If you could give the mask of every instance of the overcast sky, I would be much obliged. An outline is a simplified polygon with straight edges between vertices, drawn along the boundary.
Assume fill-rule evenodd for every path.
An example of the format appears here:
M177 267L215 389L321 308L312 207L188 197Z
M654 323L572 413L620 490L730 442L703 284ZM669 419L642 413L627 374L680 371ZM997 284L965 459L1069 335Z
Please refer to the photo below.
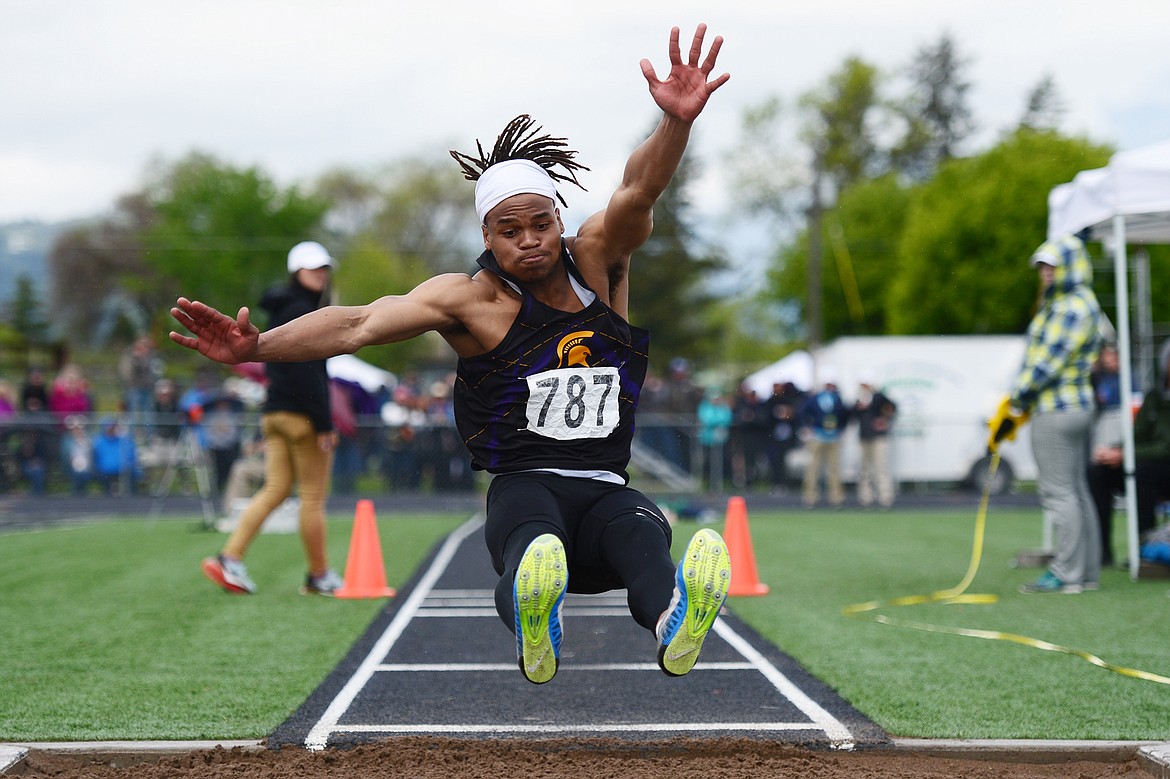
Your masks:
M409 155L445 160L448 147L470 151L477 137L489 144L510 117L528 112L552 134L566 136L592 171L582 176L589 195L567 190L569 224L579 223L612 190L626 156L658 115L637 64L645 56L665 76L669 28L678 24L685 43L699 21L726 39L717 69L733 75L700 119L693 148L707 170L706 191L719 200L718 158L735 144L744 110L774 95L790 103L854 54L892 73L947 31L970 61L971 103L982 130L980 147L1019 119L1027 93L1047 74L1053 75L1068 110L1063 129L1124 149L1164 139L1170 132L1170 2L1166 0L882 0L714 0L706 4L691 0L427 0L423 2L372 0L0 0L0 223L28 218L52 221L104 213L120 195L138 188L150 158L176 159L195 149L233 164L260 166L284 185L305 181L333 166L373 169Z

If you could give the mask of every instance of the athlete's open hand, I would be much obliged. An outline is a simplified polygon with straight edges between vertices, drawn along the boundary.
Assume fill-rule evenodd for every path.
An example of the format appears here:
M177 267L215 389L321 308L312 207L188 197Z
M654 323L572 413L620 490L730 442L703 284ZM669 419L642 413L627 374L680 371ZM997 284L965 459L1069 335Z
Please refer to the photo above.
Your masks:
M171 311L172 316L194 336L186 336L174 331L169 332L170 339L180 345L197 351L210 359L227 364L236 364L253 361L257 351L260 330L250 323L248 307L241 308L235 320L205 304L180 297Z
M712 80L708 81L723 42L722 36L716 36L705 58L700 65L704 39L707 27L700 23L693 38L686 63L682 61L679 43L680 28L675 27L671 29L669 45L670 71L665 80L659 80L649 59L640 60L641 69L648 83L651 94L658 106L667 114L687 122L693 121L702 111L711 93L728 81L731 76L726 72Z

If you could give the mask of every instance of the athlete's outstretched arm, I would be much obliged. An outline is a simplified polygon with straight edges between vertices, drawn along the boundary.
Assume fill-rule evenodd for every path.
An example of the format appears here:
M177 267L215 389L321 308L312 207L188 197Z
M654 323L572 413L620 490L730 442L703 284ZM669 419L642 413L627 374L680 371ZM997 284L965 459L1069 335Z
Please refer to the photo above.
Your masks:
M315 360L355 352L363 346L402 341L432 330L444 333L461 326L458 314L459 307L473 293L471 280L462 274L448 274L430 279L405 295L384 297L363 306L332 306L319 309L262 334L250 321L248 308L241 308L235 320L202 302L179 298L171 314L191 335L171 331L170 340L218 362L230 364L253 361L268 362L289 362Z
M730 79L727 73L711 78L723 40L721 36L715 37L705 57L702 55L707 26L700 23L693 37L684 62L679 43L679 28L671 29L669 45L670 70L665 79L659 80L649 59L642 59L640 66L654 101L663 112L663 117L654 131L632 154L626 164L622 181L607 205L602 224L603 239L608 249L616 254L627 254L643 244L651 232L653 207L673 177L688 143L692 124L703 110L712 93Z

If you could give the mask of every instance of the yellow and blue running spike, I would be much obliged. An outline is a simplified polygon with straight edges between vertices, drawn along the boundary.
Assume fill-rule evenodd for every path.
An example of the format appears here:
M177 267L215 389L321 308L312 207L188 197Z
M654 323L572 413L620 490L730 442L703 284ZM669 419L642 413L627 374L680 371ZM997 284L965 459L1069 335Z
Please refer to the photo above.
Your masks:
M694 666L705 638L719 614L729 588L731 572L727 547L721 536L713 530L704 528L695 533L676 569L674 594L670 606L657 630L659 642L658 661L660 667L669 677L686 675Z
M551 680L557 672L562 636L561 612L568 581L568 569L563 542L553 534L543 534L532 541L527 548L516 571L513 592L518 661L519 666L526 679L535 684L542 684Z

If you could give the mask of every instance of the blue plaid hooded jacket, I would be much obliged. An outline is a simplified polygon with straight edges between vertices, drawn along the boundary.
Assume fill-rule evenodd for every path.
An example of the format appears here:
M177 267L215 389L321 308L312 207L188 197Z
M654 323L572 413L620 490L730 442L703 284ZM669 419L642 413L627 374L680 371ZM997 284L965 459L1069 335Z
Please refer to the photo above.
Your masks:
M1094 392L1091 383L1091 371L1103 343L1101 309L1092 289L1092 265L1084 244L1078 237L1071 235L1042 244L1032 255L1032 264L1046 263L1054 267L1054 283L1044 291L1041 307L1028 327L1028 343L1022 365L1010 394L1012 406L1032 413L1071 410L1090 410L1094 408Z

